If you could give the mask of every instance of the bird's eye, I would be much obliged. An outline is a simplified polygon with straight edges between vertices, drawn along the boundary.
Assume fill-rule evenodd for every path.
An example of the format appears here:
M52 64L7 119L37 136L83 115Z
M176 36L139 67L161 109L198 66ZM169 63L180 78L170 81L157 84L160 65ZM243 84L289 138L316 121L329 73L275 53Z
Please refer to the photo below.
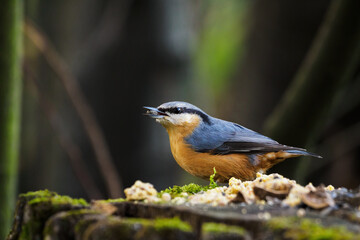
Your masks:
M174 108L173 112L176 114L182 113L181 112L181 108L179 107L175 108Z
M183 112L183 108L179 107L174 107L167 109L167 112L173 114L179 114Z

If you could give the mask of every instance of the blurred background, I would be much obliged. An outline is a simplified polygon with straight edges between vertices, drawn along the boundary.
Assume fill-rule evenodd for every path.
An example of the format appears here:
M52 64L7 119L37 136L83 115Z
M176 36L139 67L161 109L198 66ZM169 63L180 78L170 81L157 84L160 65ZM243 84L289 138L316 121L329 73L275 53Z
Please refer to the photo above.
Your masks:
M144 116L142 106L157 106L165 102L179 100L192 103L213 116L235 122L267 135L284 144L302 147L322 155L324 159L306 158L289 159L270 170L303 183L310 181L317 185L321 183L352 188L360 185L360 122L359 25L358 8L346 6L343 1L318 0L314 1L276 0L272 1L230 0L225 1L207 0L121 0L27 0L25 4L24 55L24 79L18 193L47 188L62 194L89 199L121 196L123 187L128 187L138 180L153 183L158 190L191 182L208 183L191 176L179 167L172 157L166 131L158 124Z

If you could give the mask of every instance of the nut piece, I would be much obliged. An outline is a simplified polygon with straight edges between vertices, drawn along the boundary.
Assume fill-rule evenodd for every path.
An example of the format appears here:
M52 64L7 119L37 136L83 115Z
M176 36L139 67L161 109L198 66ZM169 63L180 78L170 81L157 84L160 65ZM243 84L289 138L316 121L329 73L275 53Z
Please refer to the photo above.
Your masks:
M266 197L269 197L281 199L285 199L288 195L291 189L294 184L295 183L283 177L280 175L273 174L272 179L270 179L266 181L259 181L254 185L253 189L254 193L259 200L266 200Z
M168 193L163 193L161 197L162 200L166 202L172 201L171 200L171 195Z
M244 199L244 202L249 203L254 202L255 198L253 191L253 181L242 181L233 177L229 180L229 186L225 191L226 197L227 195L230 200L230 202L235 203L243 202L239 200L241 200L241 195Z
M285 200L283 200L283 203L286 205L293 207L300 205L302 202L301 197L302 195L307 193L310 191L309 189L298 184L295 184L291 189L291 190Z
M301 200L308 206L315 209L321 209L335 205L334 201L331 197L330 194L325 191L325 187L322 185L318 186L315 191L311 191L308 193L304 194L301 196Z
M288 195L290 191L292 186L291 185L285 190L280 190L268 189L260 187L254 186L254 193L259 200L266 200L266 197L269 197L281 199L285 199Z
M237 192L236 196L229 202L234 203L240 203L244 202L247 203L247 202L243 194L241 193L243 192L238 191L240 192Z
M153 185L149 183L145 183L139 180L137 180L134 184L134 185L129 188L126 188L124 191L126 196L126 200L132 201L133 200L152 200L149 202L153 202L154 198L157 198L157 192Z
M212 206L223 206L227 205L230 201L230 200L226 195L225 190L226 192L227 187L223 186L225 187L219 187L212 189L205 191L207 192L203 192L193 195L189 196L188 200L190 204L208 204Z

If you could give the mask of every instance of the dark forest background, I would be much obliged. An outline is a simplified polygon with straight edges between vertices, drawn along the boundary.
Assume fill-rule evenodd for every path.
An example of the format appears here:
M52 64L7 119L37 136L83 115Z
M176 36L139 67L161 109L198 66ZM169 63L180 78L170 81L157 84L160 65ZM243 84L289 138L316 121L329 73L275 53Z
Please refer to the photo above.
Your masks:
M48 189L62 194L89 199L114 198L123 196L123 189L133 184L136 179L153 183L158 190L191 182L208 183L191 176L178 166L171 155L167 133L160 125L144 116L142 106L157 106L164 102L179 100L190 102L214 116L239 123L287 145L302 147L321 155L323 159L307 158L289 159L271 169L302 184L312 181L315 186L322 183L338 187L357 188L360 182L360 0L328 0L308 1L286 0L145 0L3 0L0 7L0 239L8 233L18 193L42 189Z
M48 189L75 197L94 198L118 197L122 192L121 187L128 187L137 179L153 183L158 190L175 184L180 185L191 182L206 183L189 175L178 166L172 157L166 132L160 125L142 115L142 106L157 106L164 102L179 100L191 102L214 116L239 123L258 132L266 134L282 143L306 148L323 156L323 159L307 158L290 159L269 170L304 183L310 181L316 184L324 183L353 188L360 185L360 114L359 35L359 8L346 6L342 1L312 1L278 0L270 1L230 0L226 1L206 0L191 1L187 0L56 0L50 1L30 0L25 2L22 121L18 192L42 189Z
M6 235L10 227L17 194L45 188L59 193L88 199L115 198L122 196L124 187L132 185L136 179L153 183L158 190L171 186L195 182L203 184L208 182L190 176L178 166L171 155L167 133L160 125L144 116L142 106L157 106L165 102L176 100L191 102L211 115L239 123L285 144L305 148L321 155L323 159L307 158L289 159L271 169L302 184L312 181L315 186L321 183L350 188L359 187L360 180L360 0L323 0L313 1L279 0L268 1L262 0L86 0L3 0L0 6L0 231L0 237Z

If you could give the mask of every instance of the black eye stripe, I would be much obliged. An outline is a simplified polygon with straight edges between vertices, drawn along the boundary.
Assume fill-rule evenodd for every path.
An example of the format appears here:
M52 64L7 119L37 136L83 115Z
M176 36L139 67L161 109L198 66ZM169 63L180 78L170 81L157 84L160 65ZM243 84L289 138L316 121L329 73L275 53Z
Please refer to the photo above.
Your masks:
M177 107L174 107L170 108L159 108L160 111L162 111L174 114L178 114L182 113L186 111L186 108Z
M191 109L184 107L172 107L170 108L159 108L158 110L165 112L171 113L172 114L176 114L187 113L196 114L200 116L206 124L211 124L210 120L208 115L207 115L201 111L195 109Z

